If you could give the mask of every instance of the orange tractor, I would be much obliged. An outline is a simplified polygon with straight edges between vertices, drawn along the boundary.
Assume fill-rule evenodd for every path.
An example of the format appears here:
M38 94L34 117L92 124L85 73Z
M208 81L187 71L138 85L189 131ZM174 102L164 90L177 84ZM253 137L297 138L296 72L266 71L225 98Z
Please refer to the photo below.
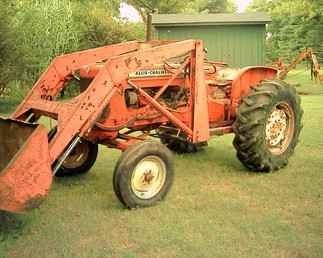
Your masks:
M211 136L235 133L234 144L239 159L250 171L269 172L285 166L297 143L301 127L302 110L295 89L277 78L277 70L269 67L248 67L238 70L227 68L223 63L206 61L202 40L186 40L184 41L153 41L142 43L136 41L118 44L56 57L9 119L0 118L0 209L12 212L20 212L38 207L49 191L52 183L53 176L68 176L88 172L97 158L98 144L124 151L114 169L113 185L116 196L128 208L149 206L164 198L172 184L174 168L170 149L179 152L194 152L206 145ZM61 99L59 94L73 83L79 82L80 93L71 99ZM50 130L38 123L41 117L47 117L56 122ZM149 140L158 136L161 142Z

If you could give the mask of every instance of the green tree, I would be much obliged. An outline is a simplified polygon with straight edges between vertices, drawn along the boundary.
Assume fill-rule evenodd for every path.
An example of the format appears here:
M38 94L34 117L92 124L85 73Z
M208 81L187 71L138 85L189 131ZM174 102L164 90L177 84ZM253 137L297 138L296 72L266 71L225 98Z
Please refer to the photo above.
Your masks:
M323 2L319 0L287 0L283 1L275 0L254 0L247 10L263 11L268 13L271 15L273 22L268 27L268 31L270 36L267 41L267 56L271 61L281 56L284 60L289 61L296 57L297 53L302 51L307 47L311 47L318 52L322 59L323 57Z
M174 0L124 0L124 2L134 7L139 13L144 23L146 23L147 13L153 10L157 10L159 14L178 13L220 13L233 12L237 10L237 7L233 1L234 0L190 0L186 1Z
M92 1L86 0L71 0L75 3L79 4L79 7L82 7L77 11L86 12L88 7L89 7L89 4L91 4L91 6L101 6L99 7L105 10L108 10L109 14L115 17L117 17L120 15L120 11L119 9L121 1L122 0L90 0Z
M16 68L20 75L20 79L28 81L36 79L39 75L48 65L55 56L79 49L79 43L77 27L73 20L73 3L68 0L54 0L32 1L25 0L23 1L17 1L16 8L16 13L11 28L17 34L16 44L22 53L18 63L16 64Z
M214 13L227 13L234 12L237 10L237 6L235 4L232 0L206 0L202 1L197 1L199 2L198 7L199 12Z
M15 40L16 36L14 31L12 31L10 27L12 22L12 16L14 15L15 11L10 0L2 0L0 3L0 32L1 30L0 37L0 70L1 74L0 79L0 98L7 87L7 83L10 77L12 77L14 73L14 69L12 68L14 64L14 59L19 57L15 44Z
M125 0L124 2L134 7L139 13L145 24L147 19L147 14L153 10L157 10L159 14L160 13L164 14L171 13L177 13L182 12L190 1L170 0Z
M102 2L100 3L87 2L86 4L79 6L75 16L75 23L79 24L79 28L80 34L79 33L80 47L84 49L117 43L124 41L128 41L131 40L140 39L140 40L144 38L144 27L142 23L134 23L114 16L114 13L109 10L109 7Z
M0 13L10 9L12 14L5 16L12 17L9 23L2 18L0 25L1 35L5 38L1 41L0 48L1 57L8 56L8 60L14 62L15 70L15 76L11 74L11 77L29 84L37 79L54 57L66 53L119 42L143 38L143 25L128 22L120 18L119 9L119 0L110 1L106 0L82 1L70 0L11 0L12 5L5 5L3 1L2 4L8 8L0 8ZM5 67L3 65L0 69L4 71ZM8 33L4 36L6 30Z

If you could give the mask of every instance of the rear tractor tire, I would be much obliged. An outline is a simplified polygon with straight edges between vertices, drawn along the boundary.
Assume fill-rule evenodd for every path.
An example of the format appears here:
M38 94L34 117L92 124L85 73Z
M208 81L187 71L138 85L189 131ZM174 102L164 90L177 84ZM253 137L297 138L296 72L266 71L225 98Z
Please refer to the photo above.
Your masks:
M55 175L56 177L60 177L73 176L88 173L91 168L94 164L97 158L98 154L98 144L93 143L84 139L82 139L70 154L65 160ZM53 127L48 134L49 141L51 141L57 132L57 127Z
M233 144L237 152L237 156L244 166L253 171L266 172L277 170L287 165L289 157L292 155L297 144L302 125L301 118L302 120L303 111L300 105L300 98L297 94L295 89L283 81L276 80L270 81L263 81L259 86L252 89L249 95L242 99L241 103L237 110L237 115L236 120L233 125L233 129L235 136Z
M119 200L129 209L134 208L151 206L162 200L167 194L173 182L174 170L172 155L170 151L165 146L160 143L152 141L142 141L131 146L123 153L118 161L114 171L113 185L115 193Z
M87 173L91 168L94 164L97 158L98 152L98 145L90 142L83 139L75 148L72 152L66 159L58 171L55 176L60 177L71 176L83 174Z

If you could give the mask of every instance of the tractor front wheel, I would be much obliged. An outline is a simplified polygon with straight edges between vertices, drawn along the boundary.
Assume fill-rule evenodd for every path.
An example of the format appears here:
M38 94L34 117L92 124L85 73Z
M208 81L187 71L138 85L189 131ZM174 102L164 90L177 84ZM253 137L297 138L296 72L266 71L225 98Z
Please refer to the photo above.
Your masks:
M114 191L119 200L128 208L144 207L153 205L164 198L170 189L173 180L174 170L172 156L171 152L163 145L157 142L151 141L143 141L130 146L121 156L115 168L113 181Z
M288 161L296 146L302 126L301 121L303 111L300 105L300 98L293 87L282 81L277 80L271 81L263 81L259 86L252 89L249 95L242 99L242 102L238 108L236 120L233 125L233 129L235 136L233 144L237 151L237 155L240 161L248 168L253 171L266 172L277 170L287 165Z

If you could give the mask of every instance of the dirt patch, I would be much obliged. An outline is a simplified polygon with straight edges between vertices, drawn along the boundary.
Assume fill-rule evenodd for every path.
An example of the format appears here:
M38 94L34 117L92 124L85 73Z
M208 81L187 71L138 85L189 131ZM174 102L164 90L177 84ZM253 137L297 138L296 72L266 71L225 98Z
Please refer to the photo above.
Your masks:
M311 95L311 93L298 91L297 93L300 95Z

